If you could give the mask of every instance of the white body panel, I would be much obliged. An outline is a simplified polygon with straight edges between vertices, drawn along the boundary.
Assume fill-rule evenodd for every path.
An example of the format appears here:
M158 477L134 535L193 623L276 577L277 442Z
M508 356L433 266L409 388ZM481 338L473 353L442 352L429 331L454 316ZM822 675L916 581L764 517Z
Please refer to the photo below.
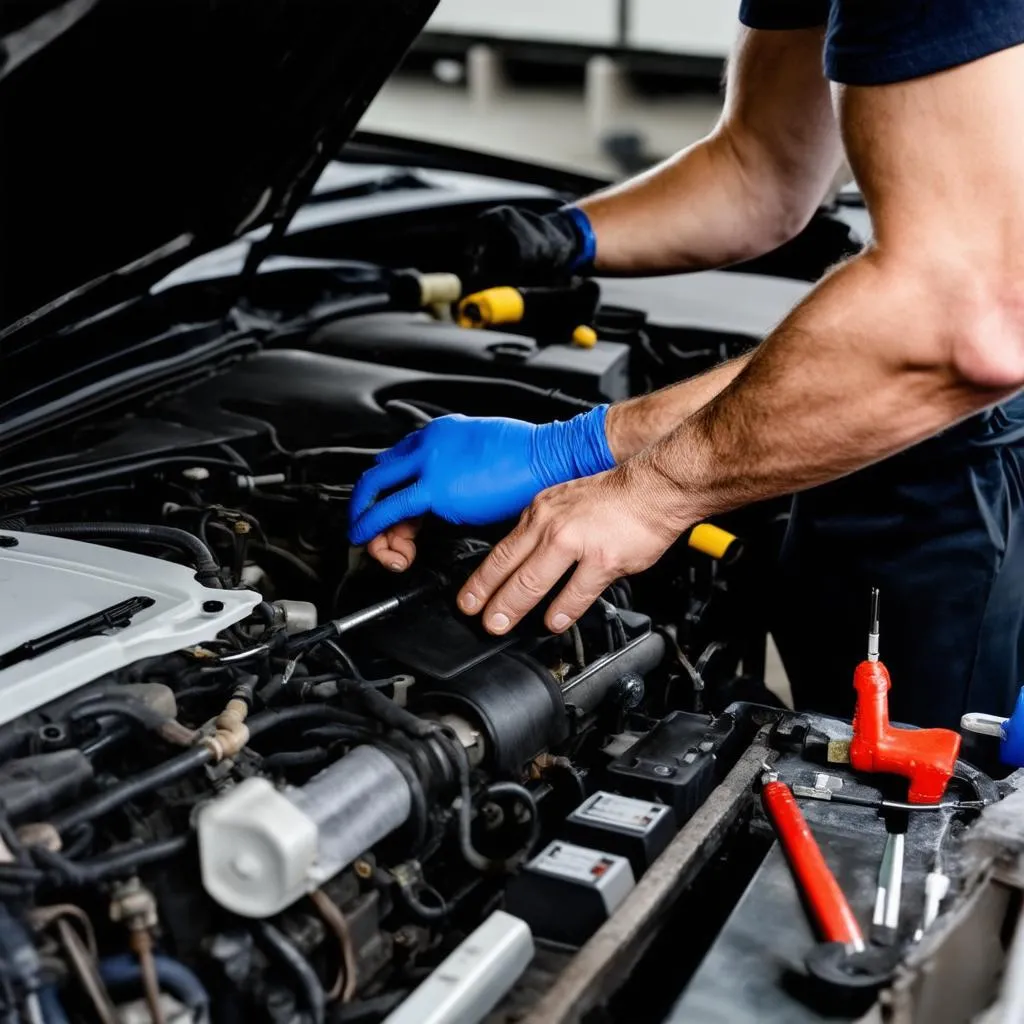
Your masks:
M0 670L0 726L103 676L144 658L165 654L214 638L218 632L245 618L262 598L253 591L212 590L196 582L194 570L178 564L101 545L33 534L4 532L18 540L16 547L0 548L0 655L133 597L151 597L155 604L136 615L128 626L110 634L72 641L43 655ZM220 610L207 612L203 607L207 601L220 602Z

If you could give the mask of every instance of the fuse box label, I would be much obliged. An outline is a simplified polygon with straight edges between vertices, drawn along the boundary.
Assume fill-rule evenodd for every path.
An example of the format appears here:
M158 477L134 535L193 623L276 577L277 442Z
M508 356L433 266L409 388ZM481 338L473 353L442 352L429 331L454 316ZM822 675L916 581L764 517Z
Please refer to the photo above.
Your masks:
M598 827L608 827L640 836L645 836L654 830L658 823L671 810L666 806L600 791L572 813L570 819Z
M555 842L542 852L530 866L536 871L563 878L576 883L592 887L597 886L610 874L616 873L620 866L626 864L624 858L562 842Z

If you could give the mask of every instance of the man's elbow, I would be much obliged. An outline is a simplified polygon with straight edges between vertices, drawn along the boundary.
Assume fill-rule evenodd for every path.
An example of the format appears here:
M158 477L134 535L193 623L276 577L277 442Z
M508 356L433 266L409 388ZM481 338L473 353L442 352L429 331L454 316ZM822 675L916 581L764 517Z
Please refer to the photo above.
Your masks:
M963 287L959 294L943 302L952 304L952 315L949 322L953 328L948 335L948 365L957 379L964 384L979 391L1002 395L1024 389L1024 285L1000 275L979 277Z

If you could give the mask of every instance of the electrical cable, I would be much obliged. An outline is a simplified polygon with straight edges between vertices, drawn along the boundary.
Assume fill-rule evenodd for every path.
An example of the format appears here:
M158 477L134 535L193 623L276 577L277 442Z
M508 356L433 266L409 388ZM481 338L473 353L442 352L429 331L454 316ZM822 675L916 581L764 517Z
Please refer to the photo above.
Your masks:
M434 921L446 917L450 912L450 908L447 903L436 890L424 884L422 888L433 895L438 901L437 906L429 906L420 899L411 881L400 878L398 882L399 893L409 909L418 917L426 921Z

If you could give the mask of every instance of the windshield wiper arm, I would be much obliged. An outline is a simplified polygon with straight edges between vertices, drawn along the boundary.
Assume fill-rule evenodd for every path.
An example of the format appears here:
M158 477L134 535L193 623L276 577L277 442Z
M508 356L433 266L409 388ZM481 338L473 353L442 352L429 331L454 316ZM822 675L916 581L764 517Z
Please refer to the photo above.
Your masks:
M152 597L132 597L36 639L29 640L0 657L0 671L22 662L36 658L68 643L104 634L109 630L123 628L130 624L135 615L156 603Z

